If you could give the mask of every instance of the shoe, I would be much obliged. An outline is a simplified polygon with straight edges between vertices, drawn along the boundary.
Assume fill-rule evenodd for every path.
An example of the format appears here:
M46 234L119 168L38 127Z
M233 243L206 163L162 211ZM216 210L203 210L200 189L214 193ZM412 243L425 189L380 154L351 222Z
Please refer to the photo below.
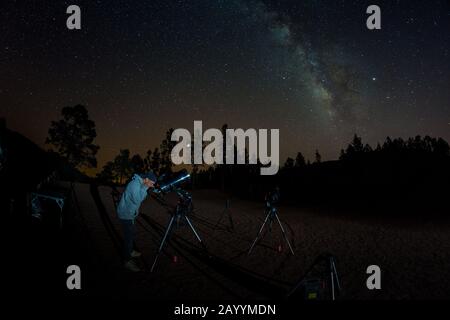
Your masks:
M128 261L124 264L124 267L128 270L132 272L139 272L142 270L139 267L134 261L130 260Z
M134 250L131 252L131 257L133 258L137 258L141 256L142 255L141 252Z

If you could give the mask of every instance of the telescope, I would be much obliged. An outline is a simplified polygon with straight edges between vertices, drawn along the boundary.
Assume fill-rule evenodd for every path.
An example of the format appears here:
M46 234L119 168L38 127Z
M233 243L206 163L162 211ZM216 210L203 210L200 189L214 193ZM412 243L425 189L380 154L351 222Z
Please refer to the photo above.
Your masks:
M274 206L279 203L280 199L280 190L278 186L266 195L266 207L268 207L269 208Z
M279 202L280 198L280 190L278 186L266 195L265 201L266 209L265 207L266 217L259 231L248 252L249 255L253 248L262 235L262 232L267 222L269 222L269 231L272 227L272 223L275 219L277 221L284 237L293 256L294 252L281 222L278 216L278 211L275 205Z
M178 223L179 219L184 219L194 234L197 239L202 245L205 250L206 248L200 237L189 218L187 215L193 211L192 197L190 193L179 187L180 184L189 180L191 175L184 169L174 174L169 178L164 175L159 177L156 187L151 191L155 194L153 196L161 205L168 207L161 195L174 191L178 195L179 200L175 208L171 208L170 212L172 216L166 228L166 230L161 242L150 271L153 272L160 255L163 249L164 245L170 234Z
M164 175L162 176L158 179L156 187L152 190L153 193L158 194L167 193L177 189L177 185L178 186L184 182L189 181L190 177L190 175L187 171L186 169L183 169L174 174L170 177L168 178Z

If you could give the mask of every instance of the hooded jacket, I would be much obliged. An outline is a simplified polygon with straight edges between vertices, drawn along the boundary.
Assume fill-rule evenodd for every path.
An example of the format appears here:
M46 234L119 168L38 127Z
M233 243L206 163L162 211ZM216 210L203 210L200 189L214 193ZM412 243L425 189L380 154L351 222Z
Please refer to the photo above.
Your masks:
M143 180L138 174L134 174L133 178L128 184L125 189L118 204L117 208L118 218L125 220L133 220L137 217L141 203L144 201L147 196L148 187L143 184Z

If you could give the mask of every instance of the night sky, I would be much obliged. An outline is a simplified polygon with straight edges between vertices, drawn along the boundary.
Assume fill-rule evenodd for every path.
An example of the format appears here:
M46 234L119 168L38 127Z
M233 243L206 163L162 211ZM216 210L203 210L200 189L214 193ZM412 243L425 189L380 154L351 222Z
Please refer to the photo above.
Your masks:
M450 140L450 1L383 1L379 0L363 1L316 0L278 1L211 0L199 1L74 1L4 1L1 8L0 103L0 117L6 117L8 127L21 133L43 147L51 120L58 120L62 106L87 105L90 117L96 122L99 166L112 159L122 147L143 155L149 149L158 146L168 128L188 128L192 133L194 120L203 120L203 128L220 127L226 122L230 128L280 128L280 162L300 151L313 161L316 147L324 160L339 158L339 150L347 145L355 132L373 146L387 137L407 137L426 134ZM366 8L371 4L380 5L382 13L382 29L373 31L366 29ZM66 7L74 3L81 7L82 30L71 31L66 28Z

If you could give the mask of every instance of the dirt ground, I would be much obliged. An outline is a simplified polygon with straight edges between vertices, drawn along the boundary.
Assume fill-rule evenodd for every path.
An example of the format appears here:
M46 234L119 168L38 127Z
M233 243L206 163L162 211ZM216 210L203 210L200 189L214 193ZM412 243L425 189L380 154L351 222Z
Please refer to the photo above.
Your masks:
M450 297L450 224L434 221L396 221L385 218L381 220L365 217L363 212L347 216L325 209L311 209L279 206L279 215L296 255L291 255L277 223L273 223L271 230L267 228L252 252L247 253L265 217L263 203L247 201L230 198L228 211L224 212L227 196L215 190L196 190L192 192L194 203L194 213L190 216L192 223L206 246L206 252L185 223L179 223L173 232L159 259L154 272L150 270L162 236L171 216L168 210L152 199L146 199L137 222L137 245L144 256L138 261L145 271L134 274L123 270L121 260L121 229L114 210L110 187L91 188L87 185L78 185L76 189L82 218L87 227L91 259L97 266L89 271L88 280L92 295L122 298L204 300L243 299L282 299L305 273L320 254L329 252L336 257L336 265L342 288L340 299L442 299ZM381 290L368 290L366 286L366 268L374 264L381 268ZM177 198L173 196L167 196L166 200L173 204Z

